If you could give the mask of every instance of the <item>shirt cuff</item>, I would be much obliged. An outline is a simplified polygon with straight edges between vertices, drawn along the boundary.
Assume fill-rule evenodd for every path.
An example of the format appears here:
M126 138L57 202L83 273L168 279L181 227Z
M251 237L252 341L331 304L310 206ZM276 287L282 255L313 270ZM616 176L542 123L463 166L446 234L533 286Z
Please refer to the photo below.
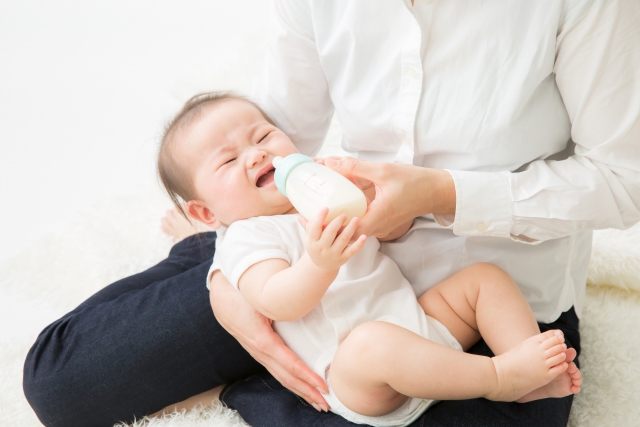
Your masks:
M452 229L454 234L461 236L487 236L509 238L514 238L510 234L512 220L510 192L508 176L508 172L479 172L446 170L451 174L454 181L456 194L456 215L448 215L434 214L433 216L436 222L443 227Z

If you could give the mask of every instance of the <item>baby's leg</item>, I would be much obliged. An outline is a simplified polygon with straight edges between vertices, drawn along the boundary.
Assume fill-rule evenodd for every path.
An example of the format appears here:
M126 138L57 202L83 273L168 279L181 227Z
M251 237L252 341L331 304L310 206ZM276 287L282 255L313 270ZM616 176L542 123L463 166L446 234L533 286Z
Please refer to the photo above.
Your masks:
M445 325L466 351L479 340L481 335L496 356L508 351L528 338L540 333L537 322L529 305L511 277L497 266L486 263L479 263L467 267L429 290L419 298L419 302L427 314Z
M492 395L498 385L495 368L490 358L461 352L428 340L406 329L387 322L369 322L356 327L341 344L331 364L329 379L332 389L343 404L356 413L368 416L380 416L391 412L403 404L409 396L437 400L467 399Z
M538 392L535 396L527 396L524 400L547 397L561 397L579 391L579 372L572 361L575 356L575 350L567 350L560 332L555 337L540 333L536 320L527 302L515 283L503 270L491 264L483 263L470 266L429 290L419 298L419 302L427 314L444 324L466 351L482 336L497 357L493 358L499 377L502 381L511 382L514 389L510 395L493 396L500 400L513 400L522 398L528 393L549 383L554 377L549 378L549 372L562 373L568 369L575 374L566 373L553 384L553 393ZM551 348L545 347L555 340L555 345ZM561 381L570 375L571 381ZM541 354L540 345L545 348Z

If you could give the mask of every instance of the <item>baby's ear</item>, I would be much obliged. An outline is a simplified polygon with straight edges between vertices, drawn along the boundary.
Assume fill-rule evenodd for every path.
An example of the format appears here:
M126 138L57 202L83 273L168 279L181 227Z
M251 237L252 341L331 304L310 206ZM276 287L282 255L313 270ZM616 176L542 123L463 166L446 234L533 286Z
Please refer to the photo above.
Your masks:
M223 224L218 220L210 209L200 202L192 200L192 201L187 202L185 211L186 210L187 214L195 220L201 222L210 226L215 230L219 229Z

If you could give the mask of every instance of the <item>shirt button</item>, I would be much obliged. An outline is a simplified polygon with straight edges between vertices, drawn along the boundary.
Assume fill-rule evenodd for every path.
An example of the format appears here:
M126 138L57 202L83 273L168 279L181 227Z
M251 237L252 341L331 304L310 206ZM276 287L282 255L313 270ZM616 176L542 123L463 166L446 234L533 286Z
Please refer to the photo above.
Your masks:
M410 69L409 67L408 73L411 78L413 78L417 77L419 73L417 69L415 67L411 67Z
M476 229L479 232L485 232L487 228L486 224L482 222L481 222L477 224Z

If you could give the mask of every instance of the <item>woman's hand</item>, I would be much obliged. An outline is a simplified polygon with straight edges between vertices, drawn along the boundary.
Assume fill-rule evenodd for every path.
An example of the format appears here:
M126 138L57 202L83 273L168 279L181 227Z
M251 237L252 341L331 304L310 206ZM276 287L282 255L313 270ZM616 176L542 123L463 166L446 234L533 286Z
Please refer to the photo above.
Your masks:
M447 171L394 163L374 163L348 157L341 158L329 157L319 161L334 170L340 173L362 188L368 182L372 183L375 189L375 197L371 202L354 235L358 236L362 234L383 238L396 229L417 217L430 213L443 214L454 214L456 203L455 186L451 176Z
M273 331L270 320L255 310L242 295L239 291L233 288L221 272L217 271L211 280L210 302L217 320L250 354L254 358L260 363L286 388L303 398L317 410L328 411L328 405L319 390L326 394L327 390L326 383L297 357L284 343L280 337Z

